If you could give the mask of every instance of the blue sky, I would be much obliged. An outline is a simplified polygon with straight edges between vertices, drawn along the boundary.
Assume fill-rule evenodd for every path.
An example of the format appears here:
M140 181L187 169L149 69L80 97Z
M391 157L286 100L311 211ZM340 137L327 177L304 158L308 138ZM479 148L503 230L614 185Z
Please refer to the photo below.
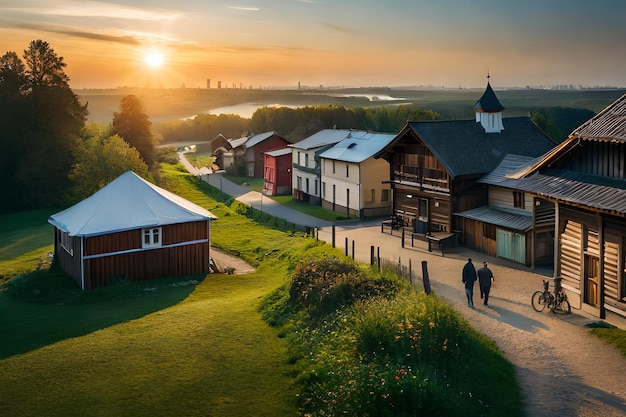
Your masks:
M332 0L162 1L0 0L0 53L15 51L21 54L31 40L44 39L65 60L72 88L122 86L179 87L204 87L208 78L215 87L220 80L223 86L252 87L309 85L314 86L400 86L423 85L454 87L484 87L486 73L491 72L493 87L544 86L561 84L626 86L626 54L623 43L626 38L626 0L527 0L523 1L495 0L393 0L389 1L351 0ZM160 54L163 65L151 67L143 59L150 54Z

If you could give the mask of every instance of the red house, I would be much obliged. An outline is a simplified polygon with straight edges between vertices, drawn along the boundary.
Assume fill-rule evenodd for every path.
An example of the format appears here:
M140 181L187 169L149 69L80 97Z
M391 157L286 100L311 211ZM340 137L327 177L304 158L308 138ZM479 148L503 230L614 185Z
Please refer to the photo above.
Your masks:
M75 279L82 289L94 289L117 280L143 280L166 276L179 276L209 273L210 245L210 221L216 219L209 211L147 181L129 170L88 198L65 210L51 216L48 220L55 228L54 251L55 259L63 270Z
M264 172L264 186L263 193L266 195L287 195L291 194L292 178L291 168L292 164L292 148L284 148L265 153Z
M264 170L265 154L266 152L284 148L291 142L274 132L267 132L265 133L253 135L248 138L245 143L245 176L262 178L264 175Z

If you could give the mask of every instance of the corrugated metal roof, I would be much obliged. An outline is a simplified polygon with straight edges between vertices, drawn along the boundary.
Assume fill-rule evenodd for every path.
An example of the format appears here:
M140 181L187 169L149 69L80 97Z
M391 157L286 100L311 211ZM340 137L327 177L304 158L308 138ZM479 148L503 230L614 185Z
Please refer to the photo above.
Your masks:
M511 230L526 232L532 229L532 216L516 214L500 210L493 209L487 206L484 206L463 212L458 213L454 213L454 215L502 227Z
M372 133L360 131L351 131L349 136L336 144L324 152L320 154L320 158L356 163L360 163L366 160L382 149L394 139L395 134Z
M595 116L573 131L571 135L572 136L589 140L599 140L626 141L626 93Z
M555 169L520 178L512 177L509 172L520 169L516 165L523 163L523 159L518 156L509 156L503 160L499 166L490 173L481 178L479 182L518 190L542 197L578 206L585 206L590 208L607 212L626 214L626 180L617 179L571 171ZM529 160L530 165L535 161Z
M349 129L324 129L296 143L288 146L299 149L306 150L317 148L329 145L333 145L344 139L350 134L356 132Z

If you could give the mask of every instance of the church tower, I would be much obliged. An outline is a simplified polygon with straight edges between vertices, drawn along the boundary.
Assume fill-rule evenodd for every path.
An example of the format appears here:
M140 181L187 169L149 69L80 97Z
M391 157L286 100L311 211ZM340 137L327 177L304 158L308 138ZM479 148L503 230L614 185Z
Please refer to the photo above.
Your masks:
M481 98L475 103L474 108L476 116L476 123L480 122L486 133L499 133L504 129L502 119L502 113L504 108L496 96L489 82L490 76L489 73L487 77L488 80L486 89Z

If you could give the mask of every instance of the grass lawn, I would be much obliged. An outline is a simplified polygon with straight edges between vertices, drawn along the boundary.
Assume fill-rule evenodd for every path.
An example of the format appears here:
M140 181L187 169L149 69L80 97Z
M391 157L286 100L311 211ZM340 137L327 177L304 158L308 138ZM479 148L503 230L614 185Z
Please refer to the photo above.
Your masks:
M78 326L77 321L98 322L97 309L103 317L112 316L122 319L126 310L137 303L152 304L153 313L108 327L103 322L100 328L78 337L68 338L0 361L0 400L3 416L121 416L287 416L296 414L295 395L291 390L292 381L283 339L278 338L276 332L262 321L257 310L259 297L275 288L282 282L282 274L262 268L258 273L246 275L213 274L196 286L187 287L188 296L173 306L160 309L158 301L170 297L169 290L180 294L176 288L162 289L161 294L147 295L145 301L140 298L103 302L95 306L18 306L2 297L3 314L22 313L26 307L34 314L39 313L39 321L33 319L27 325L40 329L51 327L60 330L67 325ZM92 309L90 316L75 320L68 318L71 312L79 316L87 310Z

